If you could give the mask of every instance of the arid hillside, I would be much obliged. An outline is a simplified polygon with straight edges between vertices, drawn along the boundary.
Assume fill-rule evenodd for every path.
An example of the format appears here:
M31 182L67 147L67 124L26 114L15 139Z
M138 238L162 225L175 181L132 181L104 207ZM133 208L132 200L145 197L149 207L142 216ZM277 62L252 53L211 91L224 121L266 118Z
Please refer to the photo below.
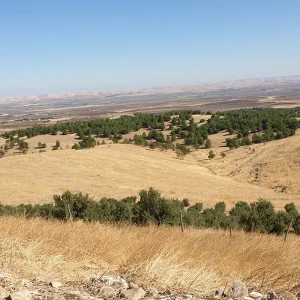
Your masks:
M207 160L206 152L200 151L193 154L198 160L201 166L207 167L210 171L217 175L229 177L237 181L250 183L254 185L274 190L283 196L294 195L300 199L300 131L298 130L296 135L282 140L274 141L263 144L258 144L245 147L241 147L235 150L230 151L224 147L214 148L216 155L215 159L211 160ZM221 132L211 139L218 141L218 137L222 136ZM223 158L220 157L221 151L227 155Z
M279 193L267 187L249 183L233 176L228 176L227 171L233 163L234 157L238 158L244 154L244 159L247 159L249 150L243 147L230 153L222 160L217 157L210 163L207 158L208 150L199 150L188 155L183 159L177 159L174 151L162 151L130 145L118 144L96 146L94 149L76 151L71 149L33 153L3 157L0 162L1 166L0 173L1 177L0 186L1 191L0 202L10 204L51 202L53 194L61 193L69 189L73 192L79 192L88 193L97 200L103 197L111 197L122 198L126 196L135 195L143 188L147 189L152 186L161 191L165 196L176 198L187 198L192 202L203 202L206 207L214 205L217 201L224 201L230 206L239 201L254 201L261 197L274 201L276 208L283 208L285 203L293 201L299 206L299 199L298 194ZM269 180L279 180L275 172L271 172ZM253 148L264 148L263 144ZM282 140L283 144L289 140ZM256 149L258 156L260 151ZM272 147L272 143L267 147ZM203 159L198 158L202 155Z

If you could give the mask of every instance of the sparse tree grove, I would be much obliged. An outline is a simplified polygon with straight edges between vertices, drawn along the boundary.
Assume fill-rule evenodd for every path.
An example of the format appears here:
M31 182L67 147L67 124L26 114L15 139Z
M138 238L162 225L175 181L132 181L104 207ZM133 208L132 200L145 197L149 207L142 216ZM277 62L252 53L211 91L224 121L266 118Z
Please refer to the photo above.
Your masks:
M143 129L148 130L148 134L136 134L133 139L125 139L123 143L132 143L142 146L147 146L152 145L151 149L158 147L164 149L179 149L174 147L174 142L180 138L182 142L180 144L197 149L201 147L209 149L212 145L209 136L222 131L227 131L229 135L235 135L226 139L226 145L231 149L236 148L254 143L261 143L284 138L294 135L296 130L300 126L300 122L296 119L300 116L300 107L287 109L263 108L244 109L225 112L206 112L212 117L206 121L202 118L197 125L192 116L196 114L202 114L201 110L189 111L174 111L162 114L136 114L133 116L122 116L117 119L100 119L60 123L50 126L38 126L30 128L11 131L1 134L7 142L4 152L18 144L20 151L24 153L27 151L26 145L23 140L24 137L30 138L34 136L47 134L56 135L60 132L64 135L76 133L80 142L74 144L72 148L77 150L96 146L96 142L95 138L109 138L116 144L122 139L123 135ZM169 122L168 130L170 130L167 136L162 133L165 128L165 122ZM56 144L52 150L60 149L60 145Z
M5 145L0 147L0 159L11 148L16 147L22 153L26 153L28 149L28 143L23 139L46 134L57 135L58 131L64 135L76 133L79 141L71 147L76 150L95 147L98 143L95 138L103 138L101 145L106 143L104 139L110 139L115 143L119 143L125 134L147 128L147 133L135 134L133 139L124 139L122 143L132 143L142 146L148 146L153 150L157 148L176 151L177 157L181 158L190 152L192 146L196 149L203 148L211 148L212 144L208 136L226 130L230 136L226 141L226 145L231 149L254 143L260 143L288 137L295 134L296 129L300 127L300 107L288 109L257 108L215 113L207 112L212 117L206 121L202 118L197 125L192 116L196 114L202 114L202 111L174 111L162 114L137 114L133 116L122 116L117 119L100 119L62 123L58 123L52 126L42 126L16 130L4 133L0 136L6 139ZM253 203L239 202L227 213L225 203L217 203L214 208L203 209L203 205L199 203L190 206L187 199L181 200L167 199L154 189L140 191L140 201L135 197L129 197L119 201L112 198L107 198L97 201L81 193L74 194L68 191L62 194L54 196L54 203L39 205L20 205L15 207L7 205L0 205L0 215L21 214L31 217L57 218L62 220L79 219L87 221L112 222L128 222L140 225L153 223L159 226L163 224L170 225L180 225L180 217L186 226L193 226L199 228L228 228L269 233L283 234L290 225L296 234L300 234L300 219L299 214L294 204L287 204L283 210L276 212L271 202L261 199ZM51 149L56 150L61 147L59 139ZM168 134L164 134L165 122L169 122L168 129ZM46 144L39 142L38 149L46 148ZM210 150L208 158L213 159L216 155ZM220 158L227 156L223 151ZM181 139L181 143L176 142Z

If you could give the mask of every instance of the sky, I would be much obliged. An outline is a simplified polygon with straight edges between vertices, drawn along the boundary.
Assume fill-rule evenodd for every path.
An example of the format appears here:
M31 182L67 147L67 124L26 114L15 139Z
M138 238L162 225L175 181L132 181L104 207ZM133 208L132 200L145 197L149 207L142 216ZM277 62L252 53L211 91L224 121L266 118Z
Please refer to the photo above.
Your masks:
M130 0L25 0L0 0L0 97L86 91L119 90L203 83L251 78L294 75L300 74L300 0Z

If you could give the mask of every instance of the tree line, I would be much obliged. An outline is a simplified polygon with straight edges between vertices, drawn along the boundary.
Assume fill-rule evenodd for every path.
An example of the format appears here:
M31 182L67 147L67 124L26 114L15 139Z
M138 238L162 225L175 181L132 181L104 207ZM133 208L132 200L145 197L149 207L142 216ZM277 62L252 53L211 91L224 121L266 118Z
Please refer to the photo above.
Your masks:
M229 135L235 134L235 137L226 139L227 146L232 149L237 147L254 143L260 143L288 137L295 134L296 129L300 127L300 121L296 118L300 118L300 107L294 108L261 108L245 109L223 112L206 112L212 116L207 122L202 118L198 124L193 120L193 115L198 114L203 114L200 110L188 111L173 111L162 114L146 114L138 113L132 116L124 115L117 119L102 119L86 120L62 123L58 123L50 126L38 126L30 128L15 130L1 134L7 140L9 145L13 139L21 139L25 137L30 138L34 136L49 134L56 135L59 131L64 135L76 133L80 142L74 144L72 148L77 150L79 149L95 147L96 143L95 138L108 138L117 144L123 137L123 135L143 129L147 129L149 133L144 133L140 135L136 134L133 139L125 139L123 143L132 143L143 146L149 146L153 148L162 146L166 149L172 149L174 144L177 139L181 139L186 147L193 147L197 149L201 147L210 148L211 144L208 136L223 131L227 131ZM166 137L162 131L166 129L170 131ZM168 128L166 128L166 122L168 122Z
M260 199L249 204L243 201L237 202L235 206L228 212L226 210L226 204L223 202L219 202L212 208L203 209L203 203L190 204L188 199L176 200L178 199L169 199L161 195L161 193L153 188L146 190L141 190L139 194L139 202L135 196L129 197L119 200L112 198L103 198L99 201L96 201L87 194L79 193L73 193L67 191L60 195L53 195L54 203L32 205L30 204L22 204L17 206L5 205L0 205L0 215L13 215L24 216L28 218L40 217L49 219L70 220L83 220L87 222L122 223L127 223L139 225L145 225L154 224L158 226L162 225L177 226L181 225L181 220L187 226L198 228L230 229L241 230L248 232L255 232L275 234L280 235L285 233L290 226L296 235L300 235L300 215L294 203L286 204L283 210L276 211L272 203L264 199Z

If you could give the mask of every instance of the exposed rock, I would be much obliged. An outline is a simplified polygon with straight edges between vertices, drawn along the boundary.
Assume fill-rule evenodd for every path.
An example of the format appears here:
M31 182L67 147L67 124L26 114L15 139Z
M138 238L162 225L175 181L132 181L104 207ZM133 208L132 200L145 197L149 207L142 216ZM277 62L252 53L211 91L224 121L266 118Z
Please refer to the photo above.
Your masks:
M297 300L297 297L295 296L291 293L287 291L280 293L279 298L279 299L284 300Z
M54 281L49 284L52 286L52 287L57 289L62 287L62 283L60 282Z
M269 291L267 295L254 291L248 294L248 290L244 283L237 281L233 282L224 293L222 288L216 291L216 296L208 295L202 297L201 291L195 292L180 291L175 292L168 289L160 290L152 286L142 286L132 281L129 285L126 280L119 276L94 276L88 279L84 282L65 282L63 283L55 281L50 282L44 279L36 279L31 281L26 279L19 280L4 276L0 274L0 280L3 279L0 283L0 300L118 300L151 300L155 299L166 300L212 300L213 298L221 300L297 300L296 296L289 292L283 292L278 295L273 291Z
M139 288L138 284L137 284L133 282L132 281L129 285L130 288Z
M247 296L248 296L248 290L245 284L239 281L234 281L236 282L233 282L230 288L229 288L227 293L228 297L233 298L241 298Z
M214 298L218 299L222 297L224 293L224 289L220 288L216 290L215 293L215 297Z
M16 300L30 300L34 299L34 295L35 295L39 292L37 291L22 290L22 291L15 292L11 294L10 295L7 299Z
M101 288L99 292L100 296L101 296L105 299L111 299L116 297L118 293L118 291L112 287L108 286L105 286Z
M249 294L252 298L259 299L263 298L263 295L261 293L253 291L254 292L252 292Z
M1 286L5 286L11 283L12 283L13 280L12 279L11 275L6 273L0 273L0 284Z
M103 276L102 278L102 282L104 282L106 286L108 286L112 287L116 289L122 290L123 289L128 289L129 287L128 283L125 280L118 276L115 277L111 276Z
M147 293L148 295L153 297L157 297L159 293L159 290L157 288L153 287L149 287L148 289L147 287Z
M36 276L38 277L35 277L34 282L41 283L46 283L49 281L45 278L40 276Z
M9 292L7 292L4 288L0 287L0 299L3 299L8 297L9 296Z
M71 291L73 292L65 293L64 295L64 299L67 300L88 300L92 298L93 297L91 297L87 295L83 295L81 292L77 291Z
M146 293L144 289L140 287L136 287L138 288L126 289L128 290L122 290L121 295L121 297L130 300L138 300L142 298L146 295Z
M22 285L28 287L33 285L32 281L25 279L21 279L20 281L20 285Z
M277 297L276 293L273 291L269 291L267 294L267 300L275 300Z
M119 276L93 276L88 279L89 286L105 286L112 287L115 289L119 290L128 289L129 287L128 283L122 278Z

